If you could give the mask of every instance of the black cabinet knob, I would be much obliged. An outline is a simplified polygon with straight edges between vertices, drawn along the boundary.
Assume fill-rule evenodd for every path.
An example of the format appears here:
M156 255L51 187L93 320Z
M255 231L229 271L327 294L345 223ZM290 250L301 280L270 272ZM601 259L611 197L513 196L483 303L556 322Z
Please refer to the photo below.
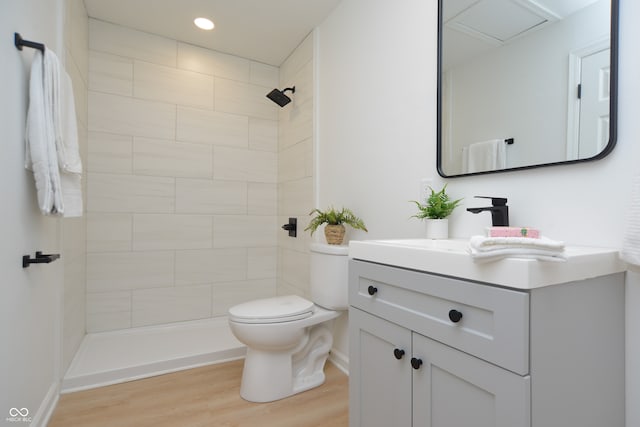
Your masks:
M421 366L423 363L424 362L420 359L413 357L411 360L411 366L416 370L418 370Z
M460 321L462 319L463 315L462 313L454 309L453 309L449 311L448 315L451 322L456 323Z
M368 294L372 296L377 293L378 289L375 287L371 285L370 285L367 290L368 290Z
M405 354L405 351L401 349L396 348L395 350L394 348L394 354L395 358L399 360L402 359Z

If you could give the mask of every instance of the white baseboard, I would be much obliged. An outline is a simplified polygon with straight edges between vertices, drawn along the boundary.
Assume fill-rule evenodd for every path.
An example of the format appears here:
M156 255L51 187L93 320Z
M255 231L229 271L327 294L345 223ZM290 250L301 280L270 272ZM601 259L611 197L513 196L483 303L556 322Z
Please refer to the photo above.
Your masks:
M349 374L349 360L347 355L334 348L331 351L329 357L329 361L333 363L336 367L348 376Z
M59 397L59 381L51 385L40 406L36 412L31 418L31 422L29 425L32 427L45 427L48 423L56 407Z

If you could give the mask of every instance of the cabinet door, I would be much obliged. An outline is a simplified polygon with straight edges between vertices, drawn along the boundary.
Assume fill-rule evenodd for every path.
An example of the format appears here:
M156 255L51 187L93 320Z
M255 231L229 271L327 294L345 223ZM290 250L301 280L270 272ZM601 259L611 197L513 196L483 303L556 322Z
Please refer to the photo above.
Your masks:
M413 357L422 360L422 365L413 371L413 427L419 427L530 427L530 385L529 376L523 377L430 339L413 333Z
M411 427L411 407L412 403L411 392L412 371L409 362L411 355L411 331L389 322L356 309L349 309L350 357L350 427ZM405 351L403 355L395 350Z

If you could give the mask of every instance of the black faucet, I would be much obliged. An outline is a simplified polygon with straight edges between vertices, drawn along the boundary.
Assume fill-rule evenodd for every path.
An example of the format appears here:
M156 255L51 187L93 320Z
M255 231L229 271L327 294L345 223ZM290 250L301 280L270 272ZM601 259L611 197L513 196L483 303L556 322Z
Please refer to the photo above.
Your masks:
M477 198L484 198L492 200L492 206L488 207L474 208L467 208L467 212L468 211L475 214L485 211L490 211L492 215L492 226L509 226L509 218L507 202L507 198L494 197L480 196L474 196Z

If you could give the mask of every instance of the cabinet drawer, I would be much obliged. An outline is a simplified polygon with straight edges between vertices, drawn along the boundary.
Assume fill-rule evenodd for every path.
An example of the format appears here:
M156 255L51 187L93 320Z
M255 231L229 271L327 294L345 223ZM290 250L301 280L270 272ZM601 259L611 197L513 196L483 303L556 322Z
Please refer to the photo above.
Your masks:
M426 336L522 375L529 374L529 293L505 289L461 280L355 260L351 260L349 270L349 301L350 305L408 328ZM463 314L459 321L453 322L450 315L456 320L455 313Z

